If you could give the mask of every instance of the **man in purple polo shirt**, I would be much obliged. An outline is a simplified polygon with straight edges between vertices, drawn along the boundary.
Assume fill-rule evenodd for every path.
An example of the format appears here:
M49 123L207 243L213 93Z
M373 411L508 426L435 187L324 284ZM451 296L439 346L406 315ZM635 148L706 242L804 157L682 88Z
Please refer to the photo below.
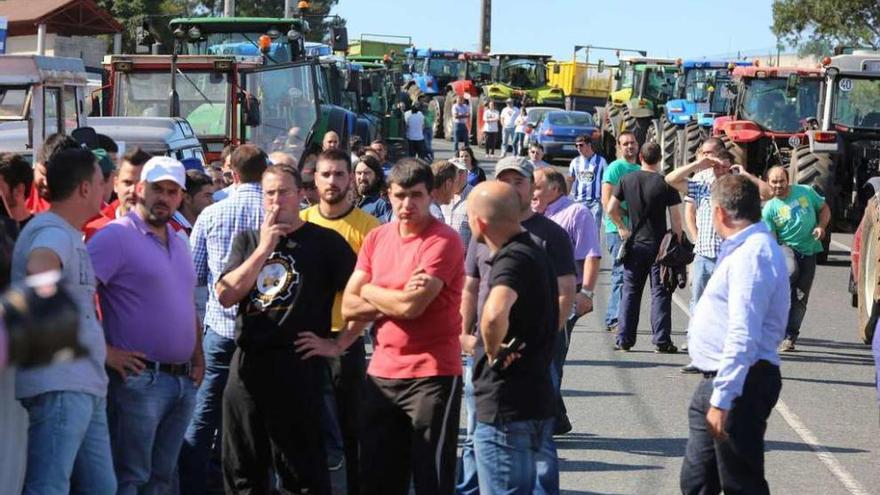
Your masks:
M570 237L574 252L577 281L577 292L575 296L574 307L566 322L564 335L559 340L558 351L554 361L561 384L563 373L563 367L569 347L573 328L580 317L592 311L594 290L598 277L601 252L598 237L598 230L591 210L583 204L574 201L568 197L568 187L565 176L551 167L535 170L534 176L535 184L532 202L533 209L560 225ZM572 430L561 394L561 389L557 388L557 402L556 435Z
M145 164L137 188L137 206L124 216L110 223L96 234L86 246L95 269L108 353L107 365L111 369L108 402L108 420L119 493L164 493L169 491L180 448L194 408L196 390L205 369L200 342L201 332L196 317L193 295L195 272L188 245L168 223L181 202L185 183L185 170L181 163L169 157L153 157Z

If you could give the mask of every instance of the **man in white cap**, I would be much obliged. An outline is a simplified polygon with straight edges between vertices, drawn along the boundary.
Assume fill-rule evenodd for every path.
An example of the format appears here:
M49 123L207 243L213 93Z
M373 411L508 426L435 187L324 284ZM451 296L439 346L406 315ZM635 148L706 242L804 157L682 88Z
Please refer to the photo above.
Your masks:
M163 493L170 490L180 448L195 405L195 393L205 371L200 339L201 326L197 320L193 298L196 276L188 245L168 223L181 203L186 182L184 165L171 157L152 157L144 166L136 188L137 204L128 213L105 226L88 242L87 247L95 272L107 346L107 365L111 371L108 398L108 422L119 493L138 492Z

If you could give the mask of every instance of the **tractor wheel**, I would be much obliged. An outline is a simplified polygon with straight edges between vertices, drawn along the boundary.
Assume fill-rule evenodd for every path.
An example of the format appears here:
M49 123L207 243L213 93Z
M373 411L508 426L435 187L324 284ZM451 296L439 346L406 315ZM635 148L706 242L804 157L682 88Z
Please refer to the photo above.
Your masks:
M617 138L621 132L627 131L636 133L636 137L640 147L644 141L646 128L642 133L640 137L637 132L638 124L638 120L632 116L628 108L622 106L619 111L620 115L618 121L619 122L616 127L615 138Z
M609 103L606 104L605 110L605 114L607 117L607 123L603 123L609 129L616 142L620 129L621 111L621 107Z
M880 218L878 218L878 210L877 197L869 199L861 225L861 238L860 261L858 267L858 283L856 289L858 305L858 312L859 324L858 329L861 341L866 344L871 344L874 336L874 326L870 324L878 296L880 296L880 282L877 269L880 253Z
M429 108L434 114L434 118L432 132L434 138L444 138L444 123L443 119L445 98L442 96L434 96L429 103Z
M659 120L660 125L658 130L661 132L659 144L661 145L663 172L667 173L675 168L677 130L677 126L673 124L666 118L664 113Z
M821 196L825 197L826 202L834 212L836 196L835 174L836 169L834 160L827 154L818 154L810 152L809 145L803 145L794 150L789 169L796 172L797 176L795 182L801 184L812 186ZM830 231L822 241L824 250L817 255L817 263L826 264L830 242Z
M445 139L451 142L453 141L454 133L453 107L456 100L456 95L453 91L449 91L445 97L443 115L443 131Z
M660 134L658 131L656 123L652 122L648 127L646 131L645 138L645 143L651 143L660 144Z
M722 142L727 150L733 154L735 158L735 164L739 164L746 168L749 166L746 162L746 150L736 143L731 140L726 134L722 134L718 137Z
M681 165L684 166L696 160L698 151L703 141L703 137L700 126L695 122L689 122L685 127L683 134L684 140L682 147L682 158Z

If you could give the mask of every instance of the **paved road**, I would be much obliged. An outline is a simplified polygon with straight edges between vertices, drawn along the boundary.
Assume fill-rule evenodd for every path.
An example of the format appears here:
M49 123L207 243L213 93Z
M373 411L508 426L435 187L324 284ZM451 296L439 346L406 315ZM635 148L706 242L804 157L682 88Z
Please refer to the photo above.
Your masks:
M562 387L575 431L558 439L563 494L678 494L678 477L687 437L687 405L700 376L679 374L679 368L688 362L687 354L669 355L654 354L650 341L649 306L643 305L638 342L631 353L612 351L614 339L601 328L608 294L608 259L603 259L595 312L581 319L575 331ZM783 388L780 402L770 419L766 447L767 476L773 493L798 494L857 494L880 493L880 475L875 454L879 451L877 394L874 388L874 367L869 347L859 343L855 327L857 317L847 292L848 258L852 235L835 234L829 264L818 268L808 311L796 352L783 355ZM677 291L673 317L675 343L683 344L689 316L686 311L690 292ZM435 141L438 158L449 156L448 143ZM494 163L482 163L489 173Z

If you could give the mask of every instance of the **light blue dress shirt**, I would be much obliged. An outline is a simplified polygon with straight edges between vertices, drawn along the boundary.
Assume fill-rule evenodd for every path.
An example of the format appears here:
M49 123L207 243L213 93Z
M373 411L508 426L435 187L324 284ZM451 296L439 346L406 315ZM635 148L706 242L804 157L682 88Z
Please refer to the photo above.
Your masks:
M725 240L721 245L718 264L694 310L688 331L688 351L694 366L702 370L717 372L710 401L712 406L729 410L734 400L740 396L750 367L762 359L778 366L780 362L777 348L784 336L790 305L789 278L783 253L766 226L759 221Z

